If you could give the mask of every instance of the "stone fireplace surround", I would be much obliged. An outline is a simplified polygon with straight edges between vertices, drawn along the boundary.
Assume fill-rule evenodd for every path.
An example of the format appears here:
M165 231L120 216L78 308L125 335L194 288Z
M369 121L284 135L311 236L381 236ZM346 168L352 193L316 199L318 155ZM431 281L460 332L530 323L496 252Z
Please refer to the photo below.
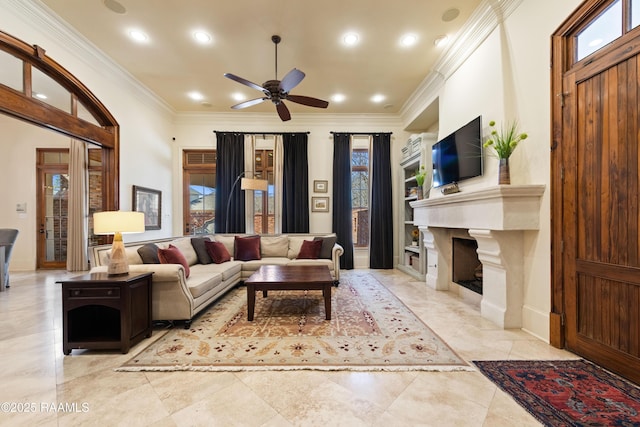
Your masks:
M435 290L449 290L452 285L452 237L469 236L478 242L478 256L483 265L483 292L480 308L482 316L504 328L520 328L522 324L524 273L524 231L539 229L539 214L541 197L545 189L545 185L501 185L487 188L457 193L436 198L419 200L410 203L414 210L414 223L422 231L427 255L426 284Z

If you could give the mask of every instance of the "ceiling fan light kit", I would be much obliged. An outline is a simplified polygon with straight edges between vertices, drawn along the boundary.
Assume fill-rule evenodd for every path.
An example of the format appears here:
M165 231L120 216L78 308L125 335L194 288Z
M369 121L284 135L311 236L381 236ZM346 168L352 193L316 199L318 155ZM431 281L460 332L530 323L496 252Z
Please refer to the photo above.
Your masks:
M281 37L277 35L273 35L271 39L275 46L275 79L266 81L261 85L254 83L243 78L230 73L225 73L224 76L239 83L263 92L264 97L254 99L242 102L231 107L233 109L240 109L249 107L263 102L269 100L276 106L276 110L279 116L282 121L287 121L291 119L289 110L283 101L286 100L300 104L317 108L328 108L329 102L320 99L311 97L291 94L289 92L299 84L305 78L305 73L295 68L290 71L284 76L282 80L277 80L277 46L281 41Z

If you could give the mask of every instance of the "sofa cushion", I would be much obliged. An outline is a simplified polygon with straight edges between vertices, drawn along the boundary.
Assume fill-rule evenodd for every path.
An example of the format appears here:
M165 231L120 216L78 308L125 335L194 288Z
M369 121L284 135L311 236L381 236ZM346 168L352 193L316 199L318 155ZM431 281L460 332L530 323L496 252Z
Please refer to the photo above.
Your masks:
M185 272L185 276L189 278L190 272L189 264L184 256L180 250L180 249L173 245L171 243L167 249L158 249L158 255L159 259L162 264L180 264L184 266Z
M198 257L191 243L191 237L186 237L182 238L178 238L169 243L178 248L181 252L187 261L189 266L193 265L198 263Z
M242 271L252 273L257 270L260 266L267 265L287 265L292 261L287 258L277 257L271 258L264 258L257 260L246 261L242 263ZM243 276L247 277L251 274L243 274Z
M299 259L318 259L322 248L322 240L305 240L302 244L299 254L296 258Z
M220 242L214 242L208 241L204 243L204 244L210 258L214 263L219 264L230 261L231 257L224 244Z
M284 235L282 236L261 236L261 255L264 259L264 257L287 257L288 254L289 242L288 236Z
M158 249L159 249L157 245L153 243L148 243L136 249L141 258L144 264L159 264L160 262L158 255Z
M197 298L212 290L222 282L222 273L213 273L204 269L194 268L194 272L186 282L189 290L193 298Z
M333 248L337 240L337 236L333 235L328 236L317 236L313 239L322 241L322 247L320 253L319 258L328 259L332 259L332 254Z
M191 243L197 256L199 263L204 265L212 263L212 259L209 254L205 246L205 242L210 242L211 240L207 237L195 237L191 239Z
M205 265L197 264L190 267L191 271L191 276L202 273L211 275L218 274L222 274L222 281L227 281L235 278L235 277L240 275L244 262L238 261L232 261L219 264L212 263Z
M260 248L260 235L254 236L242 237L236 236L234 244L235 244L235 248L234 259L242 261L259 260L261 259Z
M213 240L224 244L229 254L233 254L235 253L234 246L235 240L235 236L233 235L227 236L229 235L215 235L214 239Z

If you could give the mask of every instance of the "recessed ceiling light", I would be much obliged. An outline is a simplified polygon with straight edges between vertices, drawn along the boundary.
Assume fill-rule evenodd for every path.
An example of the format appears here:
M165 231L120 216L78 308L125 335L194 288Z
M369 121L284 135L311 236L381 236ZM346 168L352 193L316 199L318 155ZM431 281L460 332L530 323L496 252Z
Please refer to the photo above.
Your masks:
M414 45L416 44L418 39L417 35L413 34L407 34L401 37L400 44L405 47L409 47Z
M33 92L33 96L37 97L38 98L43 100L48 98L47 97L45 94L41 93Z
M440 36L439 36L434 40L434 44L438 47L442 47L446 45L448 43L449 39L450 38L446 35L442 35Z
M188 93L189 98L190 98L195 101L200 101L204 100L204 97L200 92L194 91Z
M343 37L343 41L346 45L351 46L352 46L358 43L359 39L359 35L357 33L353 32L348 32L350 33L346 33Z
M149 38L143 31L135 29L129 31L129 36L134 40L138 42L146 42L150 39Z
M245 95L239 92L237 92L232 94L232 98L236 101L243 101L246 99Z
M212 37L206 32L201 30L197 30L193 32L193 36L195 40L199 43L203 44L207 44L211 42L212 41Z
M337 93L339 94L335 94L331 97L332 101L339 103L344 101L346 98L347 97L343 94Z
M375 103L379 103L385 100L385 96L381 94L375 94L371 99L371 101Z

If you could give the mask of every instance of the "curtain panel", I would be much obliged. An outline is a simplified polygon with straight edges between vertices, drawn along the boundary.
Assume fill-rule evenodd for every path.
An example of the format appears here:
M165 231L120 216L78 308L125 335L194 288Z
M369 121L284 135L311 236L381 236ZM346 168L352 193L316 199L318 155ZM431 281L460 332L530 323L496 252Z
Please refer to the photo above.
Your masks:
M390 134L372 134L371 163L370 167L371 181L370 218L370 269L393 269L393 264L393 219L393 203L389 202L393 200L392 191Z
M352 226L352 199L351 176L351 135L344 133L334 133L333 170L333 184L332 186L333 198L332 221L333 231L337 236L337 242L344 248L344 252L340 260L341 269L354 269L354 264Z
M69 185L68 208L67 264L66 266L68 271L81 271L88 270L88 158L87 145L83 141L72 139L70 143L69 158Z
M216 141L217 161L216 165L215 228L216 233L245 233L245 198L242 194L239 183L235 185L231 194L232 186L244 171L245 138L243 133L216 132ZM229 214L227 218L227 207L229 207Z
M308 173L308 135L305 133L288 133L282 135L283 141L283 185L282 192L283 196L282 211L282 233L309 233L309 196Z

